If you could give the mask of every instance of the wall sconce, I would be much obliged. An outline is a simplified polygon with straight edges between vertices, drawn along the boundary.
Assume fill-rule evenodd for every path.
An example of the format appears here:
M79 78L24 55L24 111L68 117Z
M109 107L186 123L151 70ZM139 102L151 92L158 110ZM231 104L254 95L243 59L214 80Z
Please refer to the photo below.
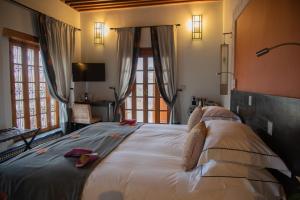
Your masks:
M202 39L202 15L192 15L192 39Z
M105 27L104 22L95 22L94 27L94 44L97 45L104 45L104 31Z

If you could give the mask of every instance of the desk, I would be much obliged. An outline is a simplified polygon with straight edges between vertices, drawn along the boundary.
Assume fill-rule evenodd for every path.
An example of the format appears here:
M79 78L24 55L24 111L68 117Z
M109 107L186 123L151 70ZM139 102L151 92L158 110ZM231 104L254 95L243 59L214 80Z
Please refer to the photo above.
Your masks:
M25 145L25 152L27 149L31 149L31 144L34 140L39 131L39 129L24 129L12 128L8 128L10 129L6 129L0 130L0 143L3 142L13 139L20 138L24 141ZM26 136L31 136L29 135L33 135L30 141L29 142L26 140Z
M88 104L92 106L93 107L106 107L107 109L107 118L108 120L106 121L110 121L111 117L110 113L112 112L110 111L113 111L115 103L114 101L106 100L99 100L97 101L76 101L73 103L80 104Z

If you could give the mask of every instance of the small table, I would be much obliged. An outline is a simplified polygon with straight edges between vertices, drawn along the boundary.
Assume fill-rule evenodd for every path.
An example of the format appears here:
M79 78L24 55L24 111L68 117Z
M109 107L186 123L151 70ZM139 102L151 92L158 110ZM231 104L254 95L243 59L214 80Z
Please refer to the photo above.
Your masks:
M25 145L25 151L29 149L31 149L31 145L34 140L40 129L24 129L12 128L8 128L10 129L6 129L0 130L0 143L3 142L13 139L20 138L24 141ZM32 137L30 141L29 142L26 140L26 136L30 136L28 135L32 135Z

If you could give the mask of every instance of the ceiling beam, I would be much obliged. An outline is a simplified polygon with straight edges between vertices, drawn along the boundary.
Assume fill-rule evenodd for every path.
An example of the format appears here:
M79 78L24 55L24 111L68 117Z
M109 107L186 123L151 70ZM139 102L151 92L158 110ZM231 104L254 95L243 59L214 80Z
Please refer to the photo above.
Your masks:
M66 0L65 3L69 4L76 3L74 4L79 3L79 4L82 3L112 3L127 2L132 0Z
M116 5L132 3L147 2L149 3L158 1L160 0L128 0L126 1L114 1L92 2L74 2L69 4L70 6L93 5ZM162 2L166 0L164 0L159 1Z
M176 3L191 2L200 1L198 0L137 0L132 0L128 1L124 2L126 1L115 3L117 2L101 3L89 3L71 4L69 5L75 8L83 7L104 6L111 6L128 5L145 5L143 4L151 5L159 3L159 4Z
M99 10L114 9L127 8L132 7L151 6L155 5L172 4L186 3L190 2L211 1L221 1L219 0L66 0L65 2L75 9L79 11L86 11Z

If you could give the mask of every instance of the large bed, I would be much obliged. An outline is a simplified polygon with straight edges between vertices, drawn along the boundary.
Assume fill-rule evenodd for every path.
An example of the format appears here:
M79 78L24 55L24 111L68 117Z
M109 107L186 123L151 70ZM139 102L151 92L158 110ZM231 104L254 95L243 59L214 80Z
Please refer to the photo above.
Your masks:
M274 199L275 195L282 196L279 183L264 183L257 181L252 181L245 178L239 178L239 173L233 171L238 168L229 164L221 164L217 166L212 162L208 164L210 170L220 167L229 171L219 175L221 177L201 177L200 168L188 172L184 171L183 164L183 148L187 135L187 125L154 125L146 124L141 127L95 168L88 178L83 191L82 199L87 200L96 199L103 200L107 199L124 200L166 200L170 199L175 200L190 200L207 199L211 200L230 199ZM263 178L257 175L256 179Z
M89 147L104 143L99 135L108 133L108 138L116 139L116 132L130 130L132 126L122 126L117 123L98 123L61 138L28 151L0 165L0 196L5 196L9 199L61 199L104 200L185 200L250 199L286 199L285 193L280 182L264 168L274 168L287 176L291 175L282 160L271 150L262 141L249 127L243 124L239 120L235 121L217 118L213 120L209 118L205 123L208 131L199 159L193 169L187 171L184 166L184 159L185 147L190 133L188 125L168 125L150 124L138 125L121 140L115 144L113 148L102 150L106 152L99 161L84 168L75 168L73 160L63 157L67 149L82 147L82 144L89 143ZM103 131L104 126L113 126L113 128ZM80 145L72 141L86 141ZM40 158L52 153L52 155L43 159ZM71 195L75 190L79 192L75 195ZM43 148L48 150L40 153ZM247 149L238 149L239 145L243 148ZM242 162L235 162L238 158ZM96 129L100 134L95 134ZM56 172L60 175L57 179ZM29 163L26 159L31 159ZM34 172L39 172L37 176Z

